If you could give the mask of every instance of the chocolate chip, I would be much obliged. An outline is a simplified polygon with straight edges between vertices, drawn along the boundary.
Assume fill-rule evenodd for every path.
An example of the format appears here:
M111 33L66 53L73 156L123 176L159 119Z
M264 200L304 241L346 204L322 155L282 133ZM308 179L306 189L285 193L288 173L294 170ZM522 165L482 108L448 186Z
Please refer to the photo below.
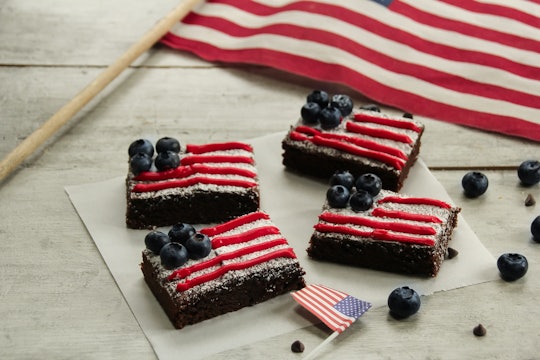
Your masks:
M525 206L532 206L536 204L536 201L532 194L528 194L525 200Z
M449 247L447 251L447 259L451 259L457 256L458 255L458 251L454 249Z
M304 351L305 347L303 343L298 340L297 340L293 342L291 346L291 351L295 353L301 353Z
M486 331L485 327L481 324L479 324L473 329L473 333L474 335L479 337L484 336L486 335Z

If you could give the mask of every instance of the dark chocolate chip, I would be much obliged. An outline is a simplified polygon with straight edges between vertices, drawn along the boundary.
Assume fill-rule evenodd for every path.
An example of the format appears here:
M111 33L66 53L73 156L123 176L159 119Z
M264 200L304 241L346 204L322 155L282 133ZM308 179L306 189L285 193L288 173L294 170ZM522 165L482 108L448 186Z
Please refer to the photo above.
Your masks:
M479 337L487 335L486 334L486 330L485 328L482 324L478 324L473 330L473 334L476 336L480 336Z
M297 340L293 342L291 346L291 351L295 353L301 353L304 351L305 347L303 343L298 340Z
M528 194L525 200L525 206L532 206L536 204L536 201L532 194Z
M454 249L449 247L447 251L447 259L451 259L457 256L458 255L458 251Z

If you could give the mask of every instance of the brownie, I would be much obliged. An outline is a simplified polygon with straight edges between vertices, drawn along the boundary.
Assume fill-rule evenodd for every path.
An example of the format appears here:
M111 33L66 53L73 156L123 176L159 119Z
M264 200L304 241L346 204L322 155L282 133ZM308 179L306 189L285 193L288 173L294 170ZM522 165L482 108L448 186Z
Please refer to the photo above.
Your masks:
M456 226L460 209L440 200L409 196L385 190L381 190L373 199L373 205L366 211L353 211L349 204L343 208L331 208L326 200L307 249L308 255L312 258L390 272L412 274L427 276L436 276L447 253L453 230Z
M179 329L189 325L249 306L257 304L285 293L303 288L305 284L303 277L304 273L293 250L266 213L260 212L253 212L217 226L203 229L198 232L211 238L212 247L209 256L196 260L191 259L177 269L167 269L162 265L160 256L147 249L143 250L141 268L146 282L174 326Z
M399 191L418 155L420 148L424 125L408 117L389 115L378 111L355 109L351 114L343 118L337 127L324 130L318 122L310 123L301 119L290 130L282 141L283 155L283 165L289 169L307 175L327 179L335 172L339 170L348 170L355 176L367 173L373 173L379 176L383 182L384 189Z
M134 173L133 166L130 167L126 181L126 196L127 200L126 221L127 227L137 229L149 229L155 227L166 226L181 222L196 224L205 224L223 222L244 214L259 210L260 198L258 177L251 145L239 142L227 142L202 145L188 144L179 151L179 166L158 172L154 166L151 170Z

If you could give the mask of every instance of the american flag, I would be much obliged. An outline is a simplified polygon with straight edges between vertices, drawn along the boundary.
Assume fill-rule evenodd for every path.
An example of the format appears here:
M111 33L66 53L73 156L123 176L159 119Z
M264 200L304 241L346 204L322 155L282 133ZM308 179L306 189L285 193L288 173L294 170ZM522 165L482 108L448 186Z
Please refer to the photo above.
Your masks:
M371 307L370 303L358 299L345 293L320 285L309 285L301 290L292 293L293 298L301 305L316 316L335 332L341 333L360 317L364 313Z
M540 141L540 2L535 0L305 0L208 0L180 22L162 39L163 43L173 48L190 51L209 61L258 64L323 81L344 84L373 100L414 114L489 131Z

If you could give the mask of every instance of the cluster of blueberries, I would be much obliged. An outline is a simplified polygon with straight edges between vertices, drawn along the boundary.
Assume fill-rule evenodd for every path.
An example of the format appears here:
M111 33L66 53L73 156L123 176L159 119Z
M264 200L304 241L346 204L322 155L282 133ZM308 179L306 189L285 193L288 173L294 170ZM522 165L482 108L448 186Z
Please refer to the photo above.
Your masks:
M146 139L139 139L131 143L128 149L128 153L130 158L130 167L133 173L137 175L142 172L151 170L153 163L158 171L162 171L177 168L180 164L180 159L179 155L180 149L180 144L177 139L169 137L163 137L157 141L155 149L157 153L156 158L153 160L154 152L154 147L150 141Z
M365 211L371 208L373 204L373 198L382 190L382 181L377 175L370 173L361 174L356 180L348 170L339 170L334 173L330 179L330 187L327 191L326 196L328 204L334 208L344 208L348 205L355 211Z
M341 122L342 118L348 116L353 111L353 103L350 97L346 95L340 94L333 95L331 99L327 92L320 90L313 90L307 97L307 101L301 109L301 116L304 123L311 125L320 124L321 128L327 130L337 127Z
M177 268L185 264L189 258L196 260L201 259L209 255L212 248L212 244L210 238L206 235L196 231L196 230L191 224L180 223L174 225L167 234L158 230L154 230L148 233L145 237L145 244L147 249L160 256L162 266L169 270Z

